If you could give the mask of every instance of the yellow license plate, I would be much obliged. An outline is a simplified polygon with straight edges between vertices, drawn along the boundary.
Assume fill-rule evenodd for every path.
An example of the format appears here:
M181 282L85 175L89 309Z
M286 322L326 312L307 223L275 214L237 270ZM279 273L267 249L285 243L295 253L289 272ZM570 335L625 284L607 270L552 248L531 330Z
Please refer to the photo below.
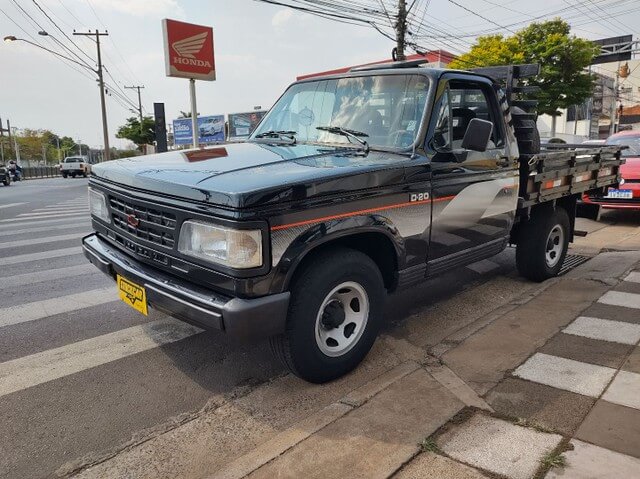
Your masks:
M117 274L117 285L120 299L133 308L146 316L148 315L146 296L146 292L144 288Z

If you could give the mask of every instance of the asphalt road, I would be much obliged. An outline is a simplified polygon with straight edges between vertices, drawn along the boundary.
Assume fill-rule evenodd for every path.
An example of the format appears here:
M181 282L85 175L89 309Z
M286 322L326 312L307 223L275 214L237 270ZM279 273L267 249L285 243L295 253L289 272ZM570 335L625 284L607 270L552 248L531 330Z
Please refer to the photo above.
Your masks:
M234 395L234 391L258 388L286 372L271 355L266 340L245 345L233 342L220 334L202 332L153 311L146 318L119 301L112 281L93 268L80 253L80 237L90 232L86 179L53 179L25 181L0 190L0 319L0 477L21 478L51 477L64 466L98 457L125 446L128 441L174 419L201 409L211 397ZM512 249L498 256L462 269L391 298L387 311L387 334L437 334L442 325L435 324L424 330L403 331L404 319L418 315L462 291L477 288L493 278L506 275L511 289L524 287L514 273ZM475 303L467 300L451 317L441 317L452 324L475 312ZM307 385L293 380L291 387L303 390Z

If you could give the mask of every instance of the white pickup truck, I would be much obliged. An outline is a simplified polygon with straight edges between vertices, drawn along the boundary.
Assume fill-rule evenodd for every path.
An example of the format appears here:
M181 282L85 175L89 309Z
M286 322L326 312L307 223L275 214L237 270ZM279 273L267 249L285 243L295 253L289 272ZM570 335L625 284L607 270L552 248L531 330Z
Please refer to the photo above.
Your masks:
M60 166L60 171L63 177L66 178L70 175L73 179L78 175L86 177L89 175L90 167L86 157L84 156L73 156L71 157L66 157L63 162Z

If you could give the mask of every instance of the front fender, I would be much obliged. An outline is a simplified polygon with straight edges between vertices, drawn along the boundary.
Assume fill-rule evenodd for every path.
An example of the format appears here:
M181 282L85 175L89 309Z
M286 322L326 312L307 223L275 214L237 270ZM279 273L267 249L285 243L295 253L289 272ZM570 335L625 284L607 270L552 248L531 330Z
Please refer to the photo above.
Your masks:
M404 267L406 259L406 253L405 242L398 230L389 219L379 215L372 214L345 218L311 225L297 226L285 230L271 231L271 240L273 275L272 291L283 291L287 289L291 278L299 265L309 253L324 245L358 235L374 234L386 238L391 244L395 252L395 261L399 269Z

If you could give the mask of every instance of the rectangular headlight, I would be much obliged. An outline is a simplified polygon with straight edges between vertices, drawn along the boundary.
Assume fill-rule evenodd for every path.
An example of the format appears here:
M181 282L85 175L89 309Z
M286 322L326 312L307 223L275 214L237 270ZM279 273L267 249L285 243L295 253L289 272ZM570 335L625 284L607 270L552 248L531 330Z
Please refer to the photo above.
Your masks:
M182 225L178 245L178 249L181 253L207 261L220 264L228 267L242 269L259 267L263 265L262 234L260 230L240 230L192 220L187 220Z
M109 212L107 207L107 203L106 196L102 193L89 187L89 198L90 214L106 222L110 222L110 217Z

